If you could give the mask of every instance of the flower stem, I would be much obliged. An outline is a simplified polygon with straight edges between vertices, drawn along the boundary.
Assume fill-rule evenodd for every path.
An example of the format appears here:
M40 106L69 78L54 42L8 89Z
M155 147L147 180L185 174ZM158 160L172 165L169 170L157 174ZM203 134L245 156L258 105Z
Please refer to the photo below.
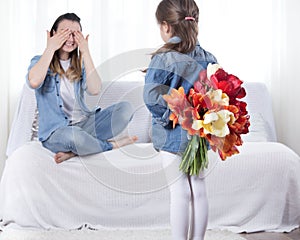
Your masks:
M180 170L190 175L198 175L200 171L204 170L204 168L207 168L208 164L207 149L206 142L205 138L200 137L197 135L193 135L188 143L188 144L184 152L182 157L182 161L179 167Z

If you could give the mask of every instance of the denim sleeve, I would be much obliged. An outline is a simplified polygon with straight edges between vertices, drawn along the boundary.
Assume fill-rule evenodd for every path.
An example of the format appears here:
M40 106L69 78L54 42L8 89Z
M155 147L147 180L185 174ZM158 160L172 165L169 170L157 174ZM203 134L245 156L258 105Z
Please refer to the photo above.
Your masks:
M34 89L30 86L29 79L29 72L34 65L38 62L41 56L37 55L39 56L34 56L31 60L30 64L28 68L28 70L26 76L26 82L29 88Z
M154 121L159 124L165 127L170 124L169 116L171 112L167 105L167 104L163 98L163 95L168 93L170 88L166 83L168 78L170 74L166 69L163 62L157 54L153 58L150 64L145 77L145 83L143 95L144 101L147 107L151 113Z
M26 82L29 87L29 88L34 89L30 86L29 79L29 72L34 65L38 62L41 57L41 55L36 55L38 56L35 56L32 58L29 66L28 69L26 76ZM51 71L49 67L46 74L46 75L50 75L51 73ZM36 89L42 88L40 87L44 84L42 82L41 85Z

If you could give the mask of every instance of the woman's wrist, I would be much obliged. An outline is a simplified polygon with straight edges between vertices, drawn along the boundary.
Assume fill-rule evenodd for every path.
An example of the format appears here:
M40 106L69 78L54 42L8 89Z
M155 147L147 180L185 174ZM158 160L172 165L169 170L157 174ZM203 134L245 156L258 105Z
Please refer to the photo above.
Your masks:
M53 56L55 52L55 50L54 49L47 46L44 51L44 54L48 54Z
M89 57L90 55L89 49L87 49L83 51L81 50L80 50L82 57L85 58Z

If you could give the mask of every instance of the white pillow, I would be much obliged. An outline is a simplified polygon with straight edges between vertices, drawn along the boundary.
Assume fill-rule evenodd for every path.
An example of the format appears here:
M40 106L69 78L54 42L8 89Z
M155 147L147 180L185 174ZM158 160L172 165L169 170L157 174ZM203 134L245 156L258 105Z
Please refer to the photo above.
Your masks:
M129 102L133 107L135 112L131 121L128 126L121 135L127 135L132 136L136 135L138 138L138 143L147 143L151 142L151 115L144 103L143 98L143 93L144 79L142 75L137 78L131 79L121 79L114 81L108 82L104 82L102 91L99 96L92 97L90 96L86 96L88 105L91 108L96 105L100 106L103 109L115 103L125 101Z
M267 121L264 120L262 114L258 113L254 113L250 114L250 122L249 133L241 135L244 142L265 142L270 141L272 140L271 129Z
M272 100L267 87L264 83L254 82L244 82L244 86L246 90L247 96L241 100L247 102L247 109L249 113L250 117L250 133L243 136L242 134L242 139L253 140L258 140L277 141L275 123L272 108Z

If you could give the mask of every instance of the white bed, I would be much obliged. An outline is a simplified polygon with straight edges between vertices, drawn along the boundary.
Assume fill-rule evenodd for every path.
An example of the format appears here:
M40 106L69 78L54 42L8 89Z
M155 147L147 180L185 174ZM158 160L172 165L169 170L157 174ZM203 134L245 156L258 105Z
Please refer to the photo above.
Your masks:
M52 153L41 147L39 142L33 141L32 124L35 119L35 100L32 91L24 87L12 128L7 151L8 157L3 174L0 187L0 213L2 228L34 228L51 229L55 228L74 229L83 227L92 228L110 227L115 228L169 228L169 193L159 154L153 150L151 142L151 116L143 104L142 95L143 82L142 77L135 81L121 81L108 84L99 100L94 98L90 99L90 104L97 102L103 107L121 100L131 101L137 111L125 134L138 135L139 139L138 143L116 150L81 158L77 157L58 165L54 162ZM244 83L248 94L246 99L251 118L250 132L245 138L239 154L234 156L223 162L215 157L211 152L212 159L209 169L202 175L206 178L209 203L209 218L208 229L220 229L241 232L269 231L288 232L298 227L300 222L300 158L288 147L276 141L276 137L270 98L265 85L258 83Z

